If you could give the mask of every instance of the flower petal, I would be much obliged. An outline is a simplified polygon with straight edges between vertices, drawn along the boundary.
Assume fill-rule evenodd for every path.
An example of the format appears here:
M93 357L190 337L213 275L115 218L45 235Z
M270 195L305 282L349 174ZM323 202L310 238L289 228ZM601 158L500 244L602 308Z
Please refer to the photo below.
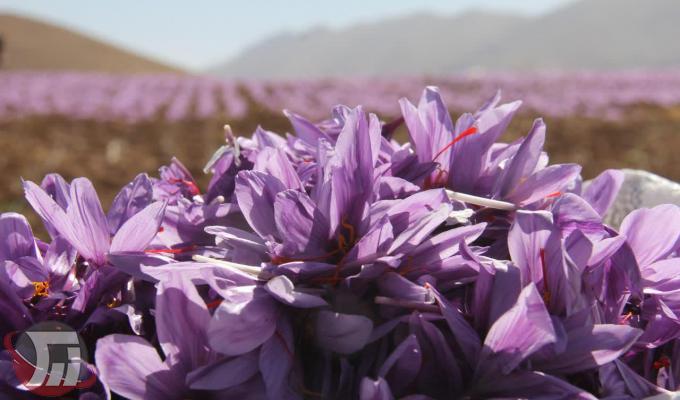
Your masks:
M522 290L515 305L498 319L491 327L487 334L477 367L476 376L486 376L492 373L495 377L499 371L502 374L507 374L514 370L521 362L545 345L556 342L557 338L550 316L535 285L531 283Z
M24 216L16 213L0 213L0 262L7 260L15 260L21 257L32 256L37 257L37 250L35 244L35 240L30 225Z
M624 172L619 170L610 169L605 171L589 182L588 186L584 189L583 196L600 215L604 216L615 200L624 180Z
M143 338L127 335L113 334L98 340L96 347L95 357L100 379L116 393L130 399L164 399L175 398L183 392L183 379L177 379L167 365L162 362L155 348Z
M253 171L241 171L236 178L236 188L235 193L238 204L244 216L252 228L256 232L263 238L276 234L276 230L274 216L274 205L276 194L286 189L282 182L270 175L261 172Z
M598 367L616 359L627 351L641 335L643 331L624 325L617 325L600 324L596 325L581 327L567 332L567 344L564 352L544 360L532 360L532 364L542 371L553 374L570 374Z
M252 286L234 287L222 293L227 296L217 308L208 326L208 334L211 347L215 350L226 355L238 355L247 353L260 346L274 334L279 313L277 305L270 295L263 289Z
M318 296L296 291L293 282L285 276L281 275L271 279L266 283L265 288L274 298L285 304L298 308L312 308L324 306L328 304L324 299Z
M259 368L258 361L258 351L254 351L232 358L225 358L200 367L187 374L186 383L191 389L198 390L221 390L230 388L241 384L247 381L257 373Z
M545 140L546 126L542 119L535 120L530 132L522 142L517 151L504 170L498 181L498 187L495 191L499 198L504 198L511 193L516 188L521 181L529 177L534 171L540 157Z
M657 260L664 258L674 251L680 240L680 206L666 204L651 208L644 208L631 212L621 223L620 233L627 237L627 241L632 248L639 265L643 268Z
M377 380L373 380L369 378L363 378L361 382L359 392L360 390L359 399L362 400L393 400L394 398L387 382L382 378L378 378Z
M110 246L110 237L107 219L102 209L100 201L92 184L87 178L76 178L71 184L71 202L67 210L67 214L79 244L70 243L79 250L80 255L98 265L103 265L106 261L106 255ZM66 239L71 239L66 235Z
M166 356L173 360L181 360L181 363L191 369L206 363L209 355L207 334L205 330L209 323L211 318L204 301L199 295L193 283L179 274L169 274L165 279L159 282L157 290L155 316L158 339Z
M410 384L416 377L420 371L421 365L423 361L422 355L418 341L415 335L411 334L398 345L385 361L381 367L378 374L391 383L392 390L397 393Z
M147 174L139 174L117 194L113 201L108 213L107 218L111 234L114 235L129 218L138 213L152 202L153 190L152 184Z
M373 328L373 324L370 319L362 315L342 314L330 311L322 310L317 313L316 322L316 337L318 345L321 347L340 354L351 354L361 349L367 344Z
M157 234L163 219L166 206L165 202L159 201L149 205L126 221L123 224L113 238L110 249L111 252L138 251L144 251Z

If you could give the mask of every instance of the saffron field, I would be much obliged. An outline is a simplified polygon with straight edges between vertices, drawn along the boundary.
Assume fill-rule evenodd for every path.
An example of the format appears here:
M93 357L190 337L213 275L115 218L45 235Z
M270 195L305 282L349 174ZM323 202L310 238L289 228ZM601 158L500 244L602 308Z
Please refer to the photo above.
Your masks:
M3 151L0 202L3 210L23 210L21 182L16 178L37 179L50 171L58 171L68 178L85 175L94 181L102 197L108 200L139 171L153 172L173 156L180 158L199 180L203 179L201 169L215 147L223 143L222 125L229 123L237 135L250 135L257 126L282 134L292 130L281 110L285 108L317 121L327 118L332 107L339 102L352 106L361 104L388 122L399 115L398 98L405 97L415 101L425 85L438 85L452 114L475 110L500 89L505 101L520 99L524 102L518 116L510 125L506 140L523 135L537 116L545 118L549 130L546 147L554 162L578 162L583 165L585 177L591 177L606 168L639 168L649 170L675 180L680 180L680 164L675 161L680 144L680 71L655 72L638 71L634 72L601 72L518 74L472 74L438 78L418 77L395 79L341 79L310 81L229 81L208 77L166 74L150 75L113 75L90 73L38 72L0 72L0 145ZM406 135L402 126L396 135Z

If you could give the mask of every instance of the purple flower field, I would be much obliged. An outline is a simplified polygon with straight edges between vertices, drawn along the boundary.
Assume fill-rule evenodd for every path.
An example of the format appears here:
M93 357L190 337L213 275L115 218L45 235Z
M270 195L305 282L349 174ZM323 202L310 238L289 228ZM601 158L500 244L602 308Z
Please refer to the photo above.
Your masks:
M284 137L259 126L251 136L236 137L226 125L224 142L204 167L210 183L202 186L177 158L152 176L142 172L120 190L110 205L102 205L93 183L85 177L68 181L56 173L22 184L26 200L41 219L42 228L31 227L25 215L9 212L0 214L0 333L6 340L0 359L0 392L8 398L35 398L42 384L32 386L20 371L12 337L39 322L59 321L77 330L92 357L79 365L79 385L68 395L88 399L118 397L134 399L296 399L605 398L628 399L671 395L680 389L680 206L668 204L631 211L617 227L602 222L623 183L623 172L608 168L586 184L579 163L554 163L545 151L546 123L537 118L520 139L504 143L500 138L521 107L521 102L476 97L504 86L508 98L524 97L525 107L559 115L582 112L615 116L627 106L639 103L666 106L680 102L680 74L655 75L627 74L546 75L533 78L498 77L496 81L455 78L422 91L422 81L368 82L376 91L358 90L361 81L284 85L226 84L215 80L169 76L125 78L90 75L2 74L0 82L16 86L0 93L3 112L24 115L64 114L75 118L178 119L223 113L237 119L255 107L305 110L305 117L286 110L291 129ZM329 116L315 118L338 101L360 107L335 106ZM448 109L469 109L454 121ZM397 128L407 131L404 142L394 139ZM381 120L374 112L402 119Z
M276 114L282 109L304 110L309 118L321 118L336 104L361 104L381 115L398 116L398 108L392 100L404 96L413 99L426 84L437 84L449 102L451 110L462 111L472 109L491 93L502 88L505 98L522 98L525 110L543 115L560 117L580 115L609 119L618 119L628 107L642 104L660 107L680 105L680 73L676 71L661 72L639 71L635 72L603 72L512 74L508 73L459 75L447 78L340 79L312 81L272 82L251 81L235 82L203 77L175 75L113 75L82 73L36 72L0 72L0 120L20 117L56 115L74 119L141 121L164 119L171 121L217 117L238 120L259 109Z

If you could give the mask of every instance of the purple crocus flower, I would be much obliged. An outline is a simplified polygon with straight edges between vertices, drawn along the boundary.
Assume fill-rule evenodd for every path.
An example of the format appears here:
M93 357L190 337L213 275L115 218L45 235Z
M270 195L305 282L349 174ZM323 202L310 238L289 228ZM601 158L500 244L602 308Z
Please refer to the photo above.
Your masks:
M110 214L112 222L117 222L118 228L112 236L108 221L103 211L98 197L90 181L85 178L77 178L70 184L70 194L68 206L64 209L42 189L30 181L24 183L27 199L39 216L75 248L80 256L94 265L101 266L106 265L106 256L109 251L143 251L155 236L158 231L165 207L164 202L157 202L148 205L121 223L120 220L125 218L133 204L121 204L130 196L124 194L117 200Z
M626 241L631 250L625 254L629 262L639 267L641 276L644 296L637 305L641 311L641 318L648 322L641 340L647 347L654 348L679 337L680 317L680 290L678 278L680 271L680 256L678 252L680 245L680 232L677 228L680 223L680 207L673 205L661 205L650 209L640 209L630 213L621 224L620 233L626 237Z
M39 321L57 319L73 326L93 346L101 385L91 396L108 390L127 398L242 398L299 399L308 397L378 399L499 398L640 398L657 395L669 396L680 387L680 285L680 206L666 205L633 211L617 229L602 222L622 183L622 173L611 169L582 184L579 165L551 165L543 149L547 126L538 118L526 136L508 144L497 141L521 103L500 104L500 93L475 112L452 121L437 88L427 87L417 105L401 100L402 118L386 124L362 108L337 106L327 120L317 123L285 110L294 132L283 137L259 127L250 138L237 137L226 127L226 145L217 151L204 170L213 176L204 194L187 168L176 158L153 179L142 173L120 191L106 215L90 182L82 177L69 183L57 174L47 175L40 186L25 181L26 198L44 221L52 241L36 240L25 218L15 213L0 214L0 333L20 331ZM27 397L13 373L8 355L0 352L0 391ZM403 121L411 142L401 145L391 135Z
M102 382L113 391L131 399L182 399L190 395L192 385L200 387L204 384L210 384L210 377L193 382L187 377L191 372L214 361L218 356L208 348L205 329L211 317L206 306L193 285L180 277L170 275L166 281L159 283L155 309L158 340L165 355L164 361L152 344L142 337L126 335L111 335L98 340L95 356ZM126 362L133 359L137 362ZM233 371L239 373L240 368Z
M424 187L443 186L450 188L453 196L462 201L476 201L470 195L504 201L516 206L526 206L555 196L568 188L580 173L580 166L573 164L546 166L547 158L542 152L545 134L545 126L542 120L537 120L526 138L509 145L493 145L506 128L521 102L516 102L498 106L500 93L474 114L463 114L454 126L437 88L430 87L425 90L417 107L405 100L401 99L402 113L409 130L411 142L421 163L437 162L439 166L423 183ZM458 191L464 196L455 196ZM485 205L494 203L481 203Z
M100 302L105 293L113 291L127 279L107 264L107 256L108 252L143 252L156 235L162 220L166 203L160 201L148 205L128 219L121 223L128 209L137 206L133 201L125 201L134 197L132 192L125 193L116 199L115 206L111 211L110 216L114 226L121 224L112 236L109 222L103 211L97 195L90 181L84 178L78 178L71 182L68 207L64 209L42 189L30 181L24 183L26 198L47 225L51 227L78 252L78 256L88 264L84 277L85 281L74 302L73 309L81 312L94 306L94 302Z

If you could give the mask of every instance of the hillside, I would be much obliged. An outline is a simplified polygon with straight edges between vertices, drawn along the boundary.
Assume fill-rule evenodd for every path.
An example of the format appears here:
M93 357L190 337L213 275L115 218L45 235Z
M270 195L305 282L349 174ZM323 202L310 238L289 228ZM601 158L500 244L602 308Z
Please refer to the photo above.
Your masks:
M91 71L117 73L131 73L182 72L178 69L149 59L68 29L32 19L13 15L0 14L0 31L4 44L4 49L2 69L61 70Z

